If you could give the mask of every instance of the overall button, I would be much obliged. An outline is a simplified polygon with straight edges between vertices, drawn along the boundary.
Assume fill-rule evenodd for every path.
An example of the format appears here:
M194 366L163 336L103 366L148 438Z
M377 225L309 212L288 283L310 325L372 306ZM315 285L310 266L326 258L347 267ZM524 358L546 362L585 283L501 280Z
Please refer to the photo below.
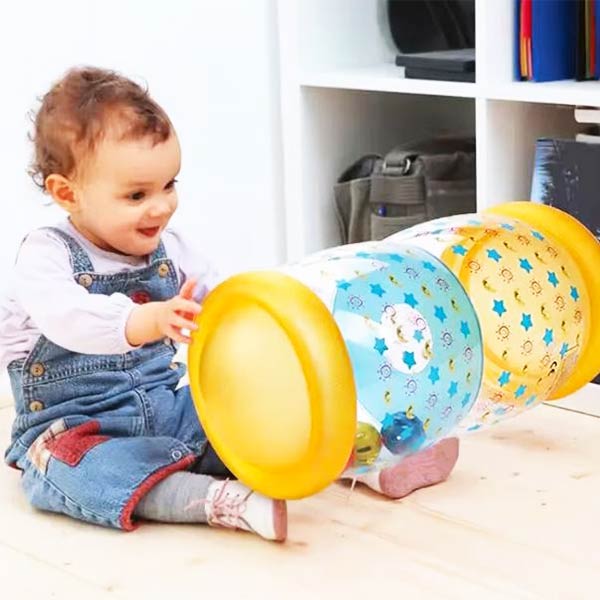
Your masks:
M171 344L171 338L167 337L166 336L163 340L163 342L165 345L170 346Z
M40 363L34 363L30 368L30 372L32 376L36 377L40 377L44 374L45 370L44 366Z
M161 263L158 268L158 273L160 277L166 277L169 273L169 266L165 263Z
M92 285L93 280L91 276L91 275L87 274L83 274L78 277L78 283L83 286L83 287L88 288Z
M42 411L44 407L43 403L37 400L33 400L35 401L30 402L29 407L30 411L33 412L37 412Z
M176 362L171 362L169 366L170 369L173 370L178 370L179 366L180 365Z
M176 460L180 460L183 456L183 454L181 450L173 450L171 454L172 459L178 461Z

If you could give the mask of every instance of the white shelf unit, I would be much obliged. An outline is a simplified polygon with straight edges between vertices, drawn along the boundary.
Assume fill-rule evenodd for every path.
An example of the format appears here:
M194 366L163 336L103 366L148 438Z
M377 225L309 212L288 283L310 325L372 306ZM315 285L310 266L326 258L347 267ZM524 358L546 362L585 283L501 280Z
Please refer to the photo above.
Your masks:
M540 84L513 81L513 44L514 0L476 0L476 38L477 76L475 84L404 79L403 70L393 65L396 52L387 27L385 0L279 0L279 14L287 258L292 261L313 251L340 244L333 206L333 185L344 168L362 155L372 152L384 154L396 144L407 139L443 132L473 132L477 141L477 200L479 209L506 201L529 198L535 139L544 136L573 137L582 127L574 121L573 105L600 105L600 83L564 81Z

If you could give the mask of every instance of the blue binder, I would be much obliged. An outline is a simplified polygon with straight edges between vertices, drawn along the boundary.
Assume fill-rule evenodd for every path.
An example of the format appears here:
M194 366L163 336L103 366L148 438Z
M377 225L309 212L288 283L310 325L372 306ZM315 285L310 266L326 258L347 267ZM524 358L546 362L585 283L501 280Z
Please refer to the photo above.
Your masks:
M576 71L577 32L577 2L573 0L532 0L532 80L539 82L574 78Z

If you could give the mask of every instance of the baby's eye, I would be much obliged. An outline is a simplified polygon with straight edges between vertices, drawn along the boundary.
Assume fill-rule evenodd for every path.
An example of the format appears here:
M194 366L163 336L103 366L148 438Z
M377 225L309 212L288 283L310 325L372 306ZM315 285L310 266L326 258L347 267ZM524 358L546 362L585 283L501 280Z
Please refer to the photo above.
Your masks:
M177 183L177 179L172 179L171 181L166 184L165 188L166 190L170 190L175 188L175 184Z
M142 191L138 191L129 195L129 198L132 200L136 200L138 201L144 199L145 195L146 194Z

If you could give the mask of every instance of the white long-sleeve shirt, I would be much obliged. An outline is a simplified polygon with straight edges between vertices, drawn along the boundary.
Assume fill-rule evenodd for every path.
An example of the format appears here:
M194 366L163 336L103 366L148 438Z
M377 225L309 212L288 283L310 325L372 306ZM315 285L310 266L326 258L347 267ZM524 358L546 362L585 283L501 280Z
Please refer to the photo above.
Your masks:
M127 352L133 349L126 339L125 326L130 313L135 305L131 299L123 294L115 293L111 295L93 294L74 280L68 249L58 236L47 230L35 230L28 235L19 250L8 292L0 301L0 369L4 369L11 361L26 357L42 334L52 342L74 352L90 354L114 354ZM218 275L205 258L195 253L183 237L171 229L166 229L162 236L167 257L172 260L179 277L179 286L186 279L193 277L199 281L193 297L199 301L218 283ZM126 256L100 249L85 238L65 219L54 226L74 238L86 251L96 272L107 274L133 270L147 266L149 257Z

